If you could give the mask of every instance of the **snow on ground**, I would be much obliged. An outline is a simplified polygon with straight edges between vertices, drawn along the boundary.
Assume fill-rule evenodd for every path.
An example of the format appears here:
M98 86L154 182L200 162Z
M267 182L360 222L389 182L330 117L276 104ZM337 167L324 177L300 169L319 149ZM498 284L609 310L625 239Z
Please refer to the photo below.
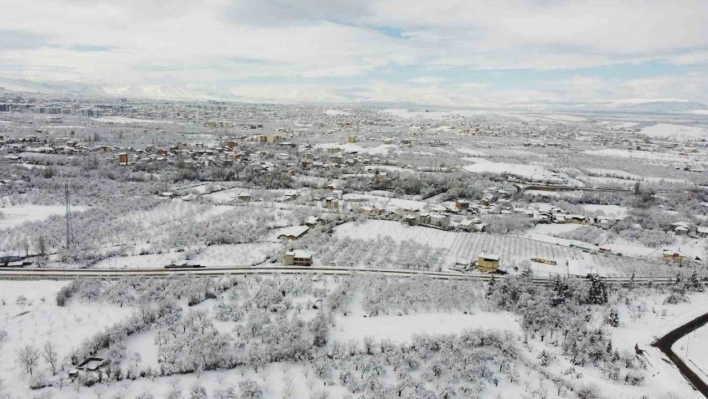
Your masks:
M622 268L626 261L631 268L630 260L622 257L586 254L581 249L569 247L571 243L588 247L592 246L587 243L567 240L541 235L519 236L450 232L418 226L407 226L397 222L377 220L369 220L363 223L346 223L336 227L334 234L339 239L346 237L353 239L374 239L387 236L398 242L411 239L417 243L445 250L442 263L445 267L449 267L459 260L475 260L479 253L484 252L501 255L500 266L505 267L517 266L523 261L529 261L532 257L558 261L556 266L534 264L534 270L541 275L567 274L566 260L569 264L571 274L586 275L588 270L596 271L602 275L615 275L628 273Z
M175 252L167 252L169 253L126 256L119 256L107 258L97 263L93 268L112 269L135 269L160 268L175 262L183 258L183 254Z
M679 157L677 153L652 152L648 151L640 151L620 149L602 149L598 150L588 150L584 153L591 155L612 157L625 158L641 159L665 162L669 163L684 162L690 162L696 158L692 156L683 156Z
M46 169L46 166L44 165L39 165L23 163L21 163L19 164L16 165L24 168L30 170L35 169Z
M408 169L396 166L386 165L370 165L365 167L365 171L370 172L377 170L384 171L392 172L407 173L413 173L412 169Z
M570 115L564 115L553 114L549 115L543 115L542 118L560 121L573 122L582 122L587 121L587 119L583 117L574 116Z
M649 367L645 373L646 378L643 388L649 391L659 392L670 391L680 395L674 397L687 398L701 398L702 396L694 391L672 364L665 361L666 356L655 348L651 347L651 343L661 336L705 313L708 308L708 294L702 293L689 295L689 302L672 305L662 304L668 294L660 295L658 294L641 298L641 304L625 305L618 307L620 324L618 328L610 329L613 347L619 350L633 350L635 344L645 351ZM703 353L707 340L698 344L698 339L691 340L691 345L696 344L701 350L695 354ZM680 350L682 340L680 340L672 347L680 357L686 353ZM702 359L708 359L705 355Z
M390 339L394 342L401 343L410 343L414 335L429 334L433 335L442 334L458 334L465 330L478 328L498 330L508 330L520 336L523 334L520 326L511 313L505 312L492 313L479 311L474 311L468 314L456 311L450 312L436 312L418 311L406 315L390 314L386 315L382 314L372 317L366 317L366 313L361 305L363 293L357 291L348 307L348 313L346 317L338 313L335 325L330 332L332 338L344 342L354 339L359 341L368 336L372 337L377 341L384 339Z
M0 304L4 300L4 305L0 306L0 330L7 330L8 336L0 343L0 371L5 391L12 394L14 398L29 398L34 396L28 387L29 383L25 377L21 377L16 362L16 350L26 345L32 345L39 348L48 340L54 343L61 360L74 348L79 346L83 341L108 327L129 317L134 309L128 306L122 307L96 303L81 303L72 298L65 307L58 307L55 302L56 292L69 282L63 281L0 281ZM48 372L43 361L37 367L37 371ZM17 299L22 295L26 298L26 304L17 304ZM72 391L65 388L67 394ZM95 397L87 394L86 398Z
M364 147L358 144L348 143L345 144L329 143L315 145L318 148L326 149L331 148L339 148L343 151L347 153L359 153L373 155L386 155L390 151L398 149L398 145L388 144L383 144L373 147Z
M698 257L702 259L705 259L707 247L708 247L706 239L695 239L690 237L682 236L681 237L677 237L677 241L672 244L664 246L663 248L672 250L677 251L691 258Z
M415 210L423 209L427 206L427 202L384 197L365 194L346 194L341 198L345 201L349 201L358 203L362 205L376 205L384 207L393 206L404 209Z
M708 136L708 132L706 129L698 127L659 123L653 126L643 128L640 133L655 138L667 138L679 140L694 140L704 138Z
M227 203L237 199L239 194L244 193L250 193L250 190L242 188L236 187L204 195L205 198L210 198L216 203Z
M324 111L324 114L331 116L346 115L351 115L351 113L349 112L333 109L329 109Z
M550 235L566 233L575 230L583 225L572 223L567 223L563 224L539 224L525 231L527 234L531 234Z
M65 205L17 205L15 206L7 206L0 208L0 213L4 216L0 218L0 229L14 227L26 222L31 222L43 220L55 215L64 215L66 210ZM88 208L81 206L71 206L71 212L82 212Z
M493 162L484 158L478 157L464 157L460 159L465 162L475 163L482 163Z
M689 180L677 178L652 177L645 177L644 180L650 183L667 183L688 184L693 184Z
M272 252L279 249L280 245L276 243L253 243L249 244L217 245L208 247L197 256L190 260L190 264L198 264L208 266L220 267L233 266L249 266L261 263L265 261L267 256Z
M610 129L622 129L631 128L638 125L640 123L636 122L623 122L625 123L620 123L610 126Z
M485 111L467 110L443 111L424 112L422 111L413 111L406 109L401 109L394 108L390 109L386 109L380 112L407 119L410 118L417 118L437 120L445 119L454 116L470 116L481 115L489 113Z
M675 343L672 348L676 354L682 358L686 364L699 374L704 381L708 382L708 326L704 326L685 336Z
M626 207L615 205L600 205L588 204L581 205L587 212L598 213L605 213L603 214L609 217L622 218L627 216L628 209Z
M659 258L661 254L660 249L649 247L647 247L635 242L630 242L618 237L614 237L610 241L602 243L601 247L609 249L613 252L622 254L623 256L642 257L653 257L657 259Z
M221 214L235 209L235 206L221 205L216 205L207 208L207 209L200 211L195 219L197 221L201 221L217 216Z
M591 168L587 168L586 171L593 174L610 177L615 177L632 180L642 180L641 176L624 171L620 170L609 169Z
M469 172L476 173L484 173L501 174L506 173L516 175L532 181L557 181L558 183L571 181L573 180L564 175L552 172L545 168L539 165L517 164L497 162L481 162L471 165L464 166L463 169Z
M126 348L129 355L122 361L121 366L125 369L129 368L130 359L130 354L135 352L140 353L141 359L138 365L139 370L150 367L154 370L159 370L158 353L158 347L155 343L155 339L157 335L157 329L150 329L150 330L131 335L125 341Z
M143 119L131 118L115 116L105 116L107 117L92 118L93 121L109 123L131 124L132 123L176 123L168 120L161 119L157 120Z
M624 179L609 177L583 176L579 178L590 186L607 187L619 187L623 188L628 189L632 187L636 184L636 181Z
M485 152L480 150L474 150L466 148L461 148L457 149L457 152L468 155L471 155L475 157L481 157L486 156Z
M534 196L547 197L560 198L567 197L578 198L582 196L583 191L556 191L534 190L524 190L524 196Z

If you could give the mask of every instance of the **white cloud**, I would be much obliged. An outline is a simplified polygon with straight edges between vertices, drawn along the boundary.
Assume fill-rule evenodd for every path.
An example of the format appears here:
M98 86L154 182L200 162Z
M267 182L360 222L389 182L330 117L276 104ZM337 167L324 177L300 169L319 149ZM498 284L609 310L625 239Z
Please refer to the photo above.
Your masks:
M655 61L676 65L693 65L698 70L708 62L708 3L704 0L680 0L673 2L649 2L641 0L579 2L548 0L504 0L477 2L464 1L348 0L333 2L325 0L206 0L198 2L183 0L95 0L33 0L28 3L16 2L5 5L0 16L0 66L1 76L41 80L62 80L110 85L151 85L156 84L197 85L207 89L235 86L259 98L312 98L314 93L338 101L348 97L338 91L337 80L371 79L374 74L379 82L363 91L364 97L402 101L478 104L480 95L489 96L490 101L503 101L502 96L517 96L507 100L598 99L617 98L620 91L634 99L646 96L705 99L705 85L693 74L646 79L620 80L581 77L556 81L545 80L524 85L533 89L515 91L481 88L458 73L454 78L445 75L448 69L489 70L524 69L550 71ZM302 81L299 85L278 85L286 89L283 94L273 93L273 84L266 84L262 90L247 80L256 78L260 81ZM384 76L396 77L397 70L410 69L422 75L401 84L386 83ZM75 51L92 46L109 49L103 52ZM464 83L471 83L472 91L460 90Z
M408 80L411 82L421 84L435 84L445 82L449 80L446 78L434 76L420 76L422 77L418 77Z

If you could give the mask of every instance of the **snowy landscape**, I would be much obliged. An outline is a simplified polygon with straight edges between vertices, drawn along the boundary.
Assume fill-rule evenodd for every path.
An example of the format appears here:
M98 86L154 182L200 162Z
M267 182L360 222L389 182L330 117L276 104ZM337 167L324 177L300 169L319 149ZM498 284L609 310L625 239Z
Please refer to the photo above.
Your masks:
M284 0L128 1L31 0L2 4L0 15L0 399L708 399L708 2L704 0L593 2L533 0L473 1L403 0Z
M708 380L706 329L698 326L668 345L662 342L708 312L705 290L708 235L707 147L696 132L708 129L699 119L691 125L640 122L618 125L594 116L535 115L527 121L515 115L475 112L448 119L447 114L404 113L364 108L266 107L167 103L169 114L150 118L150 101L102 108L100 118L63 114L46 129L33 129L48 117L27 110L2 113L3 160L0 213L0 355L0 398L424 398L690 398L702 396L671 359L675 354L698 379Z

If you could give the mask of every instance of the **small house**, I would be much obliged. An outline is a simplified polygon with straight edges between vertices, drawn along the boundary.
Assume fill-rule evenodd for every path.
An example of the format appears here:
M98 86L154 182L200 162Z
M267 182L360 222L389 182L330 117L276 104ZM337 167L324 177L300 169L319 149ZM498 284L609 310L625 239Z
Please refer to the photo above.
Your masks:
M483 253L478 255L477 267L482 271L487 272L496 272L499 267L500 256L498 255Z
M333 197L328 197L324 199L324 204L326 208L339 208L339 200Z
M238 198L240 201L247 202L251 200L251 195L248 193L245 192L238 194Z
M430 223L435 226L438 226L444 228L448 227L450 223L450 217L442 214L434 214L430 215Z
M704 237L708 237L708 227L698 227L696 231L696 234L701 237L706 238Z
M120 153L118 157L119 159L119 164L122 165L128 165L129 159L129 158L127 153Z
M312 264L313 257L311 253L307 251L301 250L296 250L292 251L289 251L285 253L284 261L285 265L298 266L311 266Z
M662 255L663 259L678 262L682 262L685 260L685 256L679 252L671 250L665 249L664 249L662 253Z

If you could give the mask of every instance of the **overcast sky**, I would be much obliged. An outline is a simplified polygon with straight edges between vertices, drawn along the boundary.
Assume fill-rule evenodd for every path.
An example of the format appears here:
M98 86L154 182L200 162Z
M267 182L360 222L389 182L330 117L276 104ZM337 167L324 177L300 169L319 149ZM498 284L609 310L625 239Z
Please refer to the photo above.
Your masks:
M224 92L255 101L408 101L444 105L475 105L556 101L570 102L625 101L668 98L708 102L708 0L639 1L635 0L585 1L529 0L524 1L374 0L30 0L5 2L0 11L0 77L48 81L68 81L113 86L142 85L177 85L197 91Z

